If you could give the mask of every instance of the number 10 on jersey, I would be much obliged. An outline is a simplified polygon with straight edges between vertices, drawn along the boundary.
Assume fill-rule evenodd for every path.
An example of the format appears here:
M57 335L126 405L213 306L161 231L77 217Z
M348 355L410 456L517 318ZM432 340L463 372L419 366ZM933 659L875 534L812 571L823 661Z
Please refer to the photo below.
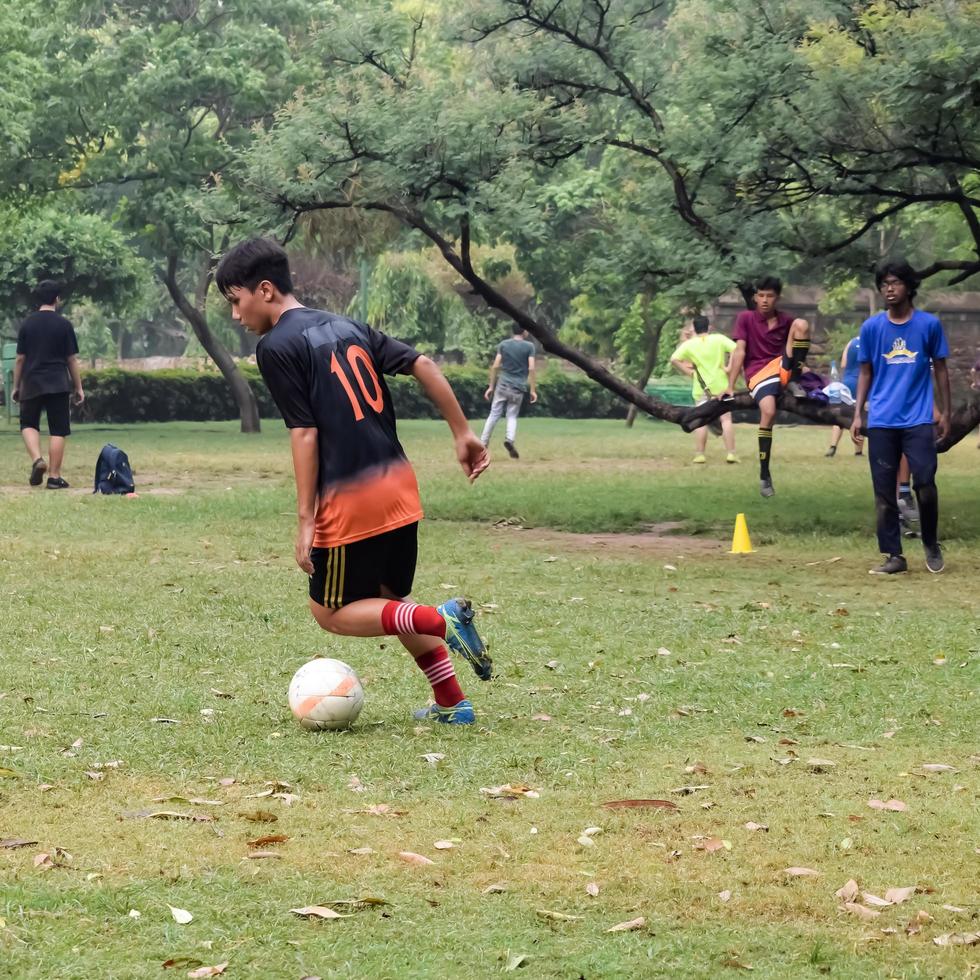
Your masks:
M346 351L346 360L365 404L376 413L382 413L384 406L383 392L369 355L363 348L357 345L350 345ZM331 353L330 370L336 376L350 401L355 421L361 421L366 416L349 377L336 352Z

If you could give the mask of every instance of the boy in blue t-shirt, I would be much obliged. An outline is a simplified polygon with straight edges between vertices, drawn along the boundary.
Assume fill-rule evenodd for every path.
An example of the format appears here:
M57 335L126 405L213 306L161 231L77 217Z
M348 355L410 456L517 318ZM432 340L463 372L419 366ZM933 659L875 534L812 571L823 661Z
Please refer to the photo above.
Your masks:
M899 514L895 490L899 464L903 453L909 461L919 508L921 534L929 572L940 573L945 565L938 539L938 495L935 483L937 464L936 440L945 438L950 428L950 389L947 367L948 347L940 321L935 316L916 309L911 305L920 281L906 260L893 260L878 267L875 280L887 309L865 321L860 330L860 369L851 434L856 444L860 438L862 411L867 401L869 455L876 506L878 543L886 561L870 571L874 574L893 574L907 571L907 562L903 556Z

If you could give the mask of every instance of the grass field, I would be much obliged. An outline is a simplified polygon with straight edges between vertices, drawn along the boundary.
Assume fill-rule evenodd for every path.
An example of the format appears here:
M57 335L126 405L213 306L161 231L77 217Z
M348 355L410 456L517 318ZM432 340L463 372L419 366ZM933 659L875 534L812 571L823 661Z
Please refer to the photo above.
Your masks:
M588 977L774 977L970 977L980 967L980 945L936 945L935 938L980 933L980 454L971 438L940 460L941 527L949 565L943 577L926 573L917 541L909 543L911 574L883 581L866 573L876 560L868 463L849 454L825 461L826 431L810 428L776 430L773 500L758 498L751 426L738 430L744 464L727 468L713 439L707 467L690 466L690 438L664 424L532 420L521 424L519 463L498 452L492 469L473 487L458 473L445 427L425 421L402 424L403 441L417 465L427 511L415 597L432 602L463 591L478 603L499 676L483 685L461 664L460 676L479 713L473 730L439 729L411 720L428 687L396 642L334 638L319 632L305 608L305 580L292 561L293 501L286 435L278 422L251 438L222 423L78 429L64 474L79 492L51 493L26 487L28 462L14 427L0 424L0 591L0 976L22 978L164 978L227 962L226 977ZM350 661L366 684L366 707L352 732L308 734L290 719L284 693L294 669L318 652ZM89 495L96 454L107 440L124 447L136 467L137 500ZM848 910L834 894L851 878L871 896L915 886L903 903L880 906L858 894ZM756 553L727 555L735 513L745 512ZM370 899L334 908L350 918L311 922L290 908ZM510 783L531 786L538 798L493 800L480 790ZM603 802L635 798L671 801L675 808L603 809ZM132 815L162 809L206 819L166 820ZM611 926L643 917L643 927L610 934ZM875 810L868 801L901 801L905 810ZM434 861L421 867L397 857L404 850ZM194 921L178 925L168 906L190 911ZM249 846L268 834L289 840Z

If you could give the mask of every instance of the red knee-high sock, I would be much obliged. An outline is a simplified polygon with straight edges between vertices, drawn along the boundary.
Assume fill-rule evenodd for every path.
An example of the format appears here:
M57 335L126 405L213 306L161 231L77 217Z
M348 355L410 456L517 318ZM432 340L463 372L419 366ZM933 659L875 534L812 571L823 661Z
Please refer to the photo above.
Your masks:
M435 607L420 605L412 602L390 601L384 607L381 614L381 625L386 635L398 635L419 634L445 639L446 633L445 620Z
M434 698L437 704L444 707L454 706L465 698L455 673L448 651L444 646L415 658L417 664L426 676L432 686Z

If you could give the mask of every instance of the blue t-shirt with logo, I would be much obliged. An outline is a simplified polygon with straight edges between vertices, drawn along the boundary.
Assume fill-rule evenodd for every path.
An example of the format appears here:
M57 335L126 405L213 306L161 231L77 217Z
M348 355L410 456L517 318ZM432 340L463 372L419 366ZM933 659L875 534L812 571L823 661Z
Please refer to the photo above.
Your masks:
M897 324L890 321L885 311L866 320L861 328L859 338L859 359L861 363L870 363L873 374L868 401L868 427L903 428L933 423L933 390L931 374L931 361L948 357L948 345L939 319L934 315L914 309L911 318L905 323Z

